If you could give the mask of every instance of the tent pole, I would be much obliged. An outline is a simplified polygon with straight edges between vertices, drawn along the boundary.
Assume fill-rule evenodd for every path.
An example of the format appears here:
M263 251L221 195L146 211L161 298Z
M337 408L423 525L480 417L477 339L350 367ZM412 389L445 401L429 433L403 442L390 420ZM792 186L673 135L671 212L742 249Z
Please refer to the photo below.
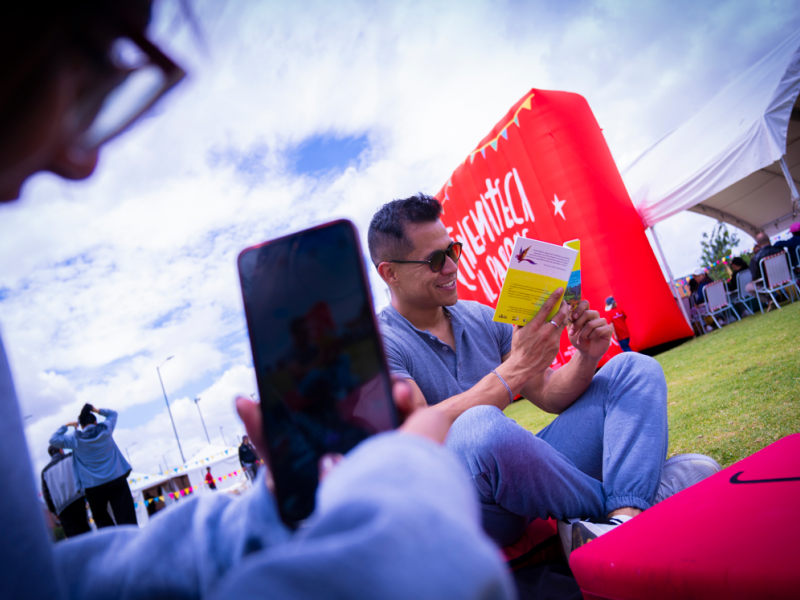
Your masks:
M653 224L650 229L654 239L661 258L670 280L669 285L674 298L675 298L679 308L691 330L692 329L694 337L694 328L692 328L690 320L686 312L683 304L675 289L674 281L675 281L670 268L668 264Z
M780 160L782 170L790 189L792 201L792 210L795 214L800 208L800 196L785 160L785 154Z

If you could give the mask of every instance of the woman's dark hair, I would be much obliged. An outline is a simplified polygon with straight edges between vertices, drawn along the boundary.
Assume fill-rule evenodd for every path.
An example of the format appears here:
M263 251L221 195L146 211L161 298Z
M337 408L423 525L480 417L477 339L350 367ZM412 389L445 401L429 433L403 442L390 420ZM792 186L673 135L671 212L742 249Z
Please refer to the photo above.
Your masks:
M83 407L79 416L78 420L81 427L85 427L86 425L93 424L97 422L95 417L91 410L93 405L87 403Z
M739 257L734 257L731 262L731 265L735 265L741 269L739 270L743 269L748 268L748 264L743 258Z
M697 281L693 278L689 280L689 287L690 291L692 294L696 292L698 287L698 285Z

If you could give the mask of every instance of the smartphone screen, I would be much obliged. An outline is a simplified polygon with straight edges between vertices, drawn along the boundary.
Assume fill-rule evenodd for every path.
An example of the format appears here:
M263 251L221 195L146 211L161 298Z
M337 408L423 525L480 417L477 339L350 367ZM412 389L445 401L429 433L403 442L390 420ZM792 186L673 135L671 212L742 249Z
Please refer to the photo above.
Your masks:
M360 245L354 226L349 221L337 221L246 249L240 254L238 264L260 398L264 431L279 510L283 521L293 527L313 512L321 462L329 454L344 454L371 435L396 427L396 418L389 376L377 327Z

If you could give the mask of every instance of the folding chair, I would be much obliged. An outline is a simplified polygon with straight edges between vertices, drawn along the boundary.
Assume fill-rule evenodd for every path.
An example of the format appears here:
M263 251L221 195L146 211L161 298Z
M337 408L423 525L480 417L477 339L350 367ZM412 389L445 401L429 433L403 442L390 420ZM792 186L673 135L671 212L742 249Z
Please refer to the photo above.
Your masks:
M738 303L744 305L746 311L750 314L754 314L754 310L749 303L757 300L755 296L748 294L745 289L746 285L752 281L752 275L748 269L742 269L736 275L737 287L736 291L729 294L730 302L734 304Z
M707 315L713 319L718 328L722 328L715 315L727 312L732 313L736 316L737 320L741 320L739 315L729 300L724 281L720 280L709 284L703 288L703 294L706 301ZM728 318L730 321L730 315L729 313Z
M690 323L693 328L696 324L701 336L705 334L705 328L706 324L703 318L706 313L706 309L705 305L695 306L690 296L681 299L690 317Z
M760 293L768 294L776 306L780 309L780 305L774 295L776 291L788 290L789 293L783 292L793 303L794 299L794 293L797 292L800 299L800 289L794 279L790 266L789 254L785 251L761 259L759 266L762 277L754 282L757 294ZM759 306L763 315L763 308L759 300Z

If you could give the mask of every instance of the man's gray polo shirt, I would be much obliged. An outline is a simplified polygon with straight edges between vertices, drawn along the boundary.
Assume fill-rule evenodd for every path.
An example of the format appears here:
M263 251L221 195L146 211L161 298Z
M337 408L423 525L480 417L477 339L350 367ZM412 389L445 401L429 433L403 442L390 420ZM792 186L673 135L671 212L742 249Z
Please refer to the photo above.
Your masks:
M417 329L390 304L378 316L390 371L399 377L413 379L420 388L429 405L437 404L443 400L468 390L500 364L503 356L510 351L513 328L509 325L492 321L494 310L487 306L473 301L461 301L445 309L450 316L455 342L455 351L429 332Z

